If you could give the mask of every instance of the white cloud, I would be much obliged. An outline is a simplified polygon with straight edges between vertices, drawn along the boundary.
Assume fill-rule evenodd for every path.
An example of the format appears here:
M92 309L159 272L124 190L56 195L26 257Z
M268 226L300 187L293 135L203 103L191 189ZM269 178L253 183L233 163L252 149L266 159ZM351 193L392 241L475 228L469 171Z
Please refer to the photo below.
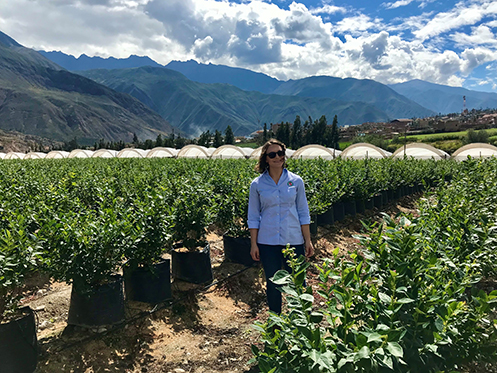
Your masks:
M314 15L321 14L330 14L341 13L345 13L347 12L346 8L327 4L322 7L316 8L311 8L310 13Z
M497 35L493 33L489 27L485 25L481 25L472 29L471 36L461 32L456 32L451 38L459 45L464 47L480 45L493 45L497 46Z
M426 23L425 25L414 32L415 36L420 40L424 40L461 27L474 24L480 21L486 16L497 15L497 1L482 0L473 3L467 6L465 2L461 2L456 5L455 9L449 12L445 12L437 14Z
M381 4L387 9L395 9L399 7L405 6L410 4L415 0L400 0L393 3L387 3Z
M48 50L58 50L78 56L82 54L125 58L132 54L147 55L163 65L173 60L195 59L200 62L242 67L262 72L281 79L297 79L312 75L328 75L345 78L373 79L385 83L392 83L415 79L420 79L442 84L461 85L463 80L477 67L497 60L496 27L497 2L488 0L464 0L448 11L436 13L432 10L402 19L387 20L379 18L383 13L366 14L363 10L326 4L319 8L309 8L300 0L296 0L285 9L279 7L277 1L248 0L238 3L222 0L0 0L0 29L25 46ZM385 4L393 8L415 3L421 8L433 0L401 0ZM471 32L465 32L461 26L471 26ZM326 15L332 15L337 21L328 21Z

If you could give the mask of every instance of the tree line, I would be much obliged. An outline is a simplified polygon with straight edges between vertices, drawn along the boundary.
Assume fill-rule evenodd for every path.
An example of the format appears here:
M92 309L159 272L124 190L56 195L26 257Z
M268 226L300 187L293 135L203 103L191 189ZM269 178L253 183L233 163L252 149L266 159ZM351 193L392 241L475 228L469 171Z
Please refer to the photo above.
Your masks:
M290 148L295 150L303 146L311 144L318 144L330 148L339 149L340 132L339 134L337 114L334 116L331 127L328 124L325 115L313 121L310 116L303 122L298 114L293 123L287 122L279 124L275 132L270 129L274 126L272 124L268 130L266 122L264 123L263 132L255 139L259 145L264 144L267 140L273 137L283 142Z

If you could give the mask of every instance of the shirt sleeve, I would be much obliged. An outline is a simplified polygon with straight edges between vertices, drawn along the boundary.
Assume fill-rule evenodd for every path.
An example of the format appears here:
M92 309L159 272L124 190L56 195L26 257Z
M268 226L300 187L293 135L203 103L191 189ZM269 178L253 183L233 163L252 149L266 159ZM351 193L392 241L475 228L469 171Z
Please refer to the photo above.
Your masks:
M259 229L260 225L260 201L259 194L257 190L257 184L254 182L252 182L250 188L249 196L248 213L248 225L249 229Z
M297 210L299 217L300 225L306 225L311 223L310 214L305 192L305 188L304 183L302 179L300 179L298 184L297 191L297 201L296 199L297 206Z

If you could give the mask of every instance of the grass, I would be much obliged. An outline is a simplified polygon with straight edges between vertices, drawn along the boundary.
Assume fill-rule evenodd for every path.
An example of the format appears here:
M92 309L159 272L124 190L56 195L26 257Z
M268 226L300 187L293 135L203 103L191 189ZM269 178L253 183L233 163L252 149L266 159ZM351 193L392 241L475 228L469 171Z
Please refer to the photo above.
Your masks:
M459 131L457 132L451 132L432 134L410 135L406 136L408 140L413 138L424 142L432 142L438 141L449 138L454 139L460 139L467 135L467 131ZM487 133L491 136L497 135L497 128L490 129L486 129Z

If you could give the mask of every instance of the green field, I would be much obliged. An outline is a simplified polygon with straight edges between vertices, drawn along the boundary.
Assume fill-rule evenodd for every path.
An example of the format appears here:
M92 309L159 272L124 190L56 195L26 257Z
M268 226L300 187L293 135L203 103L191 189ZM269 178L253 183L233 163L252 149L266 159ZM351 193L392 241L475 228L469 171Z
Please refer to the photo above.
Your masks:
M409 135L407 137L408 140L414 138L426 142L439 141L445 139L458 139L462 138L466 135L468 131L460 131L456 132L451 132L432 134ZM497 128L490 129L486 129L487 133L491 136L497 135Z

